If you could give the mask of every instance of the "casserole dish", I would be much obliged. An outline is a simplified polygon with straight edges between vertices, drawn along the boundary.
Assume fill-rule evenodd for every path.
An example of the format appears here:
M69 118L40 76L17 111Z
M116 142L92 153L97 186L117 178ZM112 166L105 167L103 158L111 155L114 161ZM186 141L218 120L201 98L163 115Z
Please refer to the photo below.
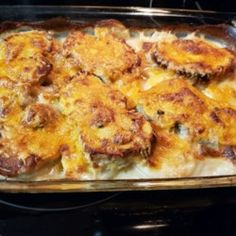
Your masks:
M159 28L174 32L180 39L192 33L193 29L196 34L204 35L210 41L216 41L216 43L226 45L230 50L234 51L236 34L234 26L234 14L227 14L208 12L202 12L158 9L132 8L121 8L77 7L72 6L68 7L32 7L6 6L2 8L1 20L6 22L2 24L1 31L3 33L10 30L16 30L23 24L24 27L33 27L60 32L65 32L65 29L79 27L87 24L87 28L96 22L112 18L120 21L129 27L139 30L143 28L147 29ZM47 178L43 179L29 181L29 178L21 179L1 180L0 189L4 191L27 191L31 192L50 191L106 191L154 189L179 188L219 187L233 185L235 180L234 176L219 176L218 173L216 177L170 178L156 178L150 177L146 180L137 178L133 180L129 177L124 180L78 180L67 178L64 180L53 179L47 180ZM223 51L229 57L229 61L221 61L219 68L217 67L215 71L200 65L199 73L201 78L211 76L215 73L221 72L227 70L231 67L231 53ZM83 140L86 144L89 151L93 154L97 152L102 155L110 150L106 149L99 150L94 143L90 141L91 137L86 139L87 131L82 131L84 132ZM65 52L67 58L76 57L77 53L73 51L75 40L71 43L69 39L65 47L69 49L69 53ZM191 74L194 68L182 68L178 63L170 68L173 70L184 70L186 74ZM44 75L45 71L51 68L44 60L43 63L47 66L36 70L39 75L39 81ZM27 167L33 165L37 162L37 156L32 155L26 165ZM45 106L39 108L45 110L48 117L40 126L50 119L51 114ZM77 86L74 84L63 92L67 95ZM98 84L93 89L101 89L101 93L109 93ZM79 43L84 40L85 44L90 38L84 39L80 34L75 37L81 37ZM163 55L158 54L158 58L162 57L165 65L167 60L164 53ZM35 107L34 106L28 113L32 119ZM146 136L150 139L148 131L146 133L142 133L139 138ZM142 154L145 158L148 154L145 150L150 148L144 145L145 152ZM219 123L217 115L211 113L214 120ZM10 164L5 164L5 170L1 173L9 172L7 168ZM11 41L13 37L8 35L5 40ZM191 95L195 98L197 96L194 91L190 91ZM215 56L219 61L221 53L217 53ZM25 123L28 125L30 118L26 117ZM224 149L224 153L228 154L233 152ZM128 61L135 64L132 60L137 60L130 57ZM132 120L140 119L133 114ZM76 101L84 98L83 93ZM10 52L10 53L10 58L16 55ZM111 151L112 155L121 155ZM69 17L69 22L62 17ZM88 80L95 80L87 75ZM85 70L91 66L87 63ZM14 171L7 176L15 175ZM141 105L145 108L145 100ZM235 125L230 129L235 131ZM214 26L223 22L223 25ZM81 82L81 77L76 79ZM36 59L33 63L39 63ZM9 12L13 14L9 17ZM125 56L129 57L131 55L127 54ZM27 67L27 71L32 69ZM107 112L103 109L103 114ZM146 116L150 116L147 111ZM203 42L198 43L203 44L207 47ZM101 165L95 162L95 165ZM81 83L80 88L84 85ZM99 23L103 27L103 23ZM14 39L12 43L14 47ZM49 135L49 139L53 138ZM142 141L146 143L146 139ZM89 57L86 62L90 60Z

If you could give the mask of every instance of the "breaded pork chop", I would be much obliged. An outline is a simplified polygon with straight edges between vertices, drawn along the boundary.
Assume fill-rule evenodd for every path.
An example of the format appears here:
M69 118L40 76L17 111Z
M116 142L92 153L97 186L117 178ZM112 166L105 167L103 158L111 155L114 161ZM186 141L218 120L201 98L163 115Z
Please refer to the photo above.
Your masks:
M63 109L68 117L71 117L78 126L80 137L85 149L95 161L101 156L108 160L124 158L124 160L128 163L125 157L139 153L147 158L151 151L152 131L151 125L146 121L142 115L134 111L127 110L125 97L118 91L110 88L110 87L100 81L97 77L83 73L74 77L70 83L61 91L61 102L63 105Z
M43 82L43 81L50 71L52 66L48 59L47 55L51 52L52 46L52 39L45 31L39 31L34 30L30 31L16 33L12 33L8 35L3 37L3 39L0 43L0 77L7 77L13 81L17 83L25 83L34 84Z
M83 70L94 74L102 78L107 81L112 80L116 80L124 74L124 73L133 71L131 70L138 66L140 62L139 58L132 48L126 44L124 40L121 39L110 34L102 34L98 36L94 35L85 34L79 31L76 31L69 34L63 46L64 48L64 54L72 63L72 64L76 65Z
M221 104L219 104L205 96L183 79L173 79L171 80L167 80L159 83L154 87L142 93L141 98L138 103L137 109L144 114L147 118L152 120L155 124L167 131L175 133L184 139L188 139L193 145L198 144L205 149L200 151L211 156L224 155L226 149L230 147L233 155L236 144L236 111L229 107L225 107Z
M65 144L66 134L64 131L65 120L57 109L53 105L40 103L36 101L32 101L25 106L21 106L26 98L22 98L26 95L19 93L23 87L19 88L15 85L13 90L10 86L10 82L5 81L5 84L1 84L0 91L0 174L6 176L12 177L21 174L26 174L38 168L47 163L57 160L60 156L60 147Z
M217 76L223 74L232 68L234 61L234 55L227 49L221 48L206 41L198 38L190 39L178 39L171 38L169 39L164 39L157 42L154 49L153 56L156 62L161 65L182 74L192 77L209 78L213 76Z
M30 31L12 33L8 35L4 38L4 43L5 41L6 45L7 60L11 61L17 58L26 57L28 58L34 56L41 55L45 56L51 52L52 48L52 38L47 32L43 31L32 30Z

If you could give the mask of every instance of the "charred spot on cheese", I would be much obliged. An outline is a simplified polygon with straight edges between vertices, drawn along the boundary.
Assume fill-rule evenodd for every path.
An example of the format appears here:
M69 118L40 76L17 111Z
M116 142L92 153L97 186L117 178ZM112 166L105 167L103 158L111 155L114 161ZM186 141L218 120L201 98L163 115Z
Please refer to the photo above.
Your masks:
M10 106L12 102L10 98L6 96L2 96L1 98L0 96L0 117L2 118L6 116L10 111L11 107L10 109Z
M236 159L236 146L225 146L223 150L223 156L230 159L235 161Z
M199 153L204 156L219 157L224 157L234 162L236 161L236 146L234 145L222 145L218 143L215 141L202 141L200 142L199 143Z
M105 127L105 125L111 122L114 122L114 113L111 108L110 110L108 107L99 107L99 103L98 105L96 104L93 108L91 122L91 126L98 127L96 128L101 128Z
M167 68L175 71L178 73L183 74L189 77L193 77L207 78L223 74L232 68L234 60L234 56L229 50L222 48L216 46L205 41L196 38L194 39L179 39L161 40L157 43L153 53L153 57L158 64Z
M73 118L78 127L79 133L85 149L91 156L102 155L117 157L125 157L132 154L136 154L140 153L146 156L150 154L151 149L152 129L149 123L139 114L134 111L128 111L122 94L117 91L114 91L114 96L112 95L113 91L108 85L104 84L97 78L91 75L81 74L73 79L62 92L61 98L63 98L64 107L71 111L69 115Z
M1 153L0 156L0 173L1 175L11 177L16 176L22 167L23 165L23 161L21 160L15 155L10 156L5 153Z
M34 154L30 154L24 157L20 153L16 153L12 150L10 150L14 148L10 147L6 147L7 145L5 146L0 146L0 174L4 176L11 177L17 176L17 175L31 172L32 171L38 166L41 160L42 159L38 156Z
M48 125L54 123L57 117L56 111L50 106L45 104L33 104L26 108L25 115L23 119L23 125L34 129L42 128Z
M78 31L75 31L68 36L63 46L64 50L64 55L70 60L72 64L77 65L81 69L95 74L100 77L106 81L112 80L111 81L119 79L123 74L132 71L133 68L137 67L140 61L138 56L135 53L132 48L127 45L124 41L116 37L111 34L103 35L99 37L84 34Z

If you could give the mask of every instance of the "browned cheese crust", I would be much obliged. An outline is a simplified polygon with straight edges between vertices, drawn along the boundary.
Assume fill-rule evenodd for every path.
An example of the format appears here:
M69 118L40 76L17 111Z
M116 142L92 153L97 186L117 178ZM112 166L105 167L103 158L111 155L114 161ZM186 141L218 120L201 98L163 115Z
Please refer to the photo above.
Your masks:
M141 153L145 158L149 155L151 151L152 130L150 124L146 121L142 115L134 111L127 110L126 105L126 99L119 91L111 89L110 87L103 83L97 77L83 73L74 77L72 80L62 91L61 97L64 110L68 112L68 116L75 121L78 127L81 140L84 145L86 151L92 155L96 155L103 154L107 156L125 157L130 154L134 154Z
M207 147L208 151L201 150L201 154L208 154L211 156L220 156L225 147L236 147L236 110L229 107L225 107L200 93L200 92L186 81L182 79L174 79L161 82L154 87L147 91L143 92L137 106L139 111L143 113L147 118L152 120L157 125L161 128L171 133L174 133L183 139L187 139L192 143L193 147L195 146L202 148ZM210 149L215 150L214 153L209 153Z
M163 66L182 74L192 77L211 77L221 75L233 68L234 56L229 50L222 48L216 46L205 41L198 39L176 39L174 40L162 40L157 43L153 52L153 56L157 63Z
M33 171L44 165L54 161L60 157L60 148L66 141L62 138L65 134L63 129L64 119L58 110L54 107L50 98L50 88L47 92L41 85L45 80L52 67L51 63L49 63L48 55L51 51L52 45L52 39L46 32L40 31L29 31L27 32L13 33L4 36L4 40L0 44L1 49L0 52L0 174L6 176L15 176ZM48 100L48 104L41 103L38 98L43 95Z
M129 72L140 64L140 60L131 47L126 44L125 41L111 34L100 35L98 36L85 34L79 31L75 31L68 36L63 46L64 48L64 54L69 60L70 58L72 64L76 65L83 70L94 74L101 77L107 81L111 80L111 81L119 79L124 73Z
M47 57L47 55L51 52L52 48L52 39L46 32L42 31L36 31L31 31L17 33L13 33L4 37L4 40L0 44L1 51L0 56L0 69L1 67L0 76L3 77L7 77L16 82L17 83L28 83L33 84L42 83L45 78L51 70L52 66Z
M46 104L42 104L38 102L32 102L26 106L22 106L22 98L18 96L17 92L22 91L16 87L12 90L5 87L1 87L0 100L0 174L7 176L15 176L19 174L28 173L46 164L54 161L60 157L60 148L66 141L64 137L66 133L63 129L64 119L61 115L52 105Z
M192 37L178 39L174 34L151 29L128 28L116 20L106 20L84 26L69 27L69 32L50 30L31 28L21 28L16 31L2 33L0 44L0 176L29 178L34 175L38 181L45 167L54 166L49 169L51 176L59 178L92 179L107 178L112 178L119 172L128 170L133 165L143 166L151 172L152 167L167 168L164 177L189 176L191 172L188 164L194 166L197 161L206 157L223 157L236 161L236 101L235 76L233 72L235 68L235 54L229 50L218 46L196 35ZM210 78L207 83L193 85L192 80L186 80L187 76ZM166 35L171 37L161 37Z

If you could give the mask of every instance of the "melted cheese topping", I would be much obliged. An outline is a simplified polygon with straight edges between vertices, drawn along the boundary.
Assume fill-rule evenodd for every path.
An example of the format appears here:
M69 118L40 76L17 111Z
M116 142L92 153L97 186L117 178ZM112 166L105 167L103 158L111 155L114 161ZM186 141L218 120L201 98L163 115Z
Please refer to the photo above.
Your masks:
M0 43L0 174L4 176L35 180L52 179L119 179L160 178L235 174L236 170L234 162L236 157L236 114L235 55L223 46L192 34L180 39L173 33L154 30L128 29L117 20L101 21L94 26L71 32L49 32L29 29L29 31L4 33ZM210 75L212 80L202 85L188 79L189 74L196 76ZM175 72L184 72L182 76ZM163 66L158 66L156 62Z
M49 73L51 69L51 65L46 56L51 50L52 44L52 40L47 38L48 36L45 32L37 31L31 31L25 32L12 34L7 36L0 44L0 52L0 77L7 77L14 81L18 83L35 83L42 82L45 76Z
M90 153L96 155L100 154L116 156L126 156L127 153L137 153L150 148L150 141L152 134L152 130L150 124L144 120L142 116L133 111L127 111L126 106L125 99L122 94L118 91L110 89L107 85L105 85L96 77L83 74L77 77L76 77L63 89L61 98L64 109L71 118L74 119L78 127L81 139L85 146L85 149ZM93 96L96 91L99 91L99 95Z
M95 73L96 75L104 78L104 80L115 80L120 77L123 73L132 69L132 67L135 67L138 62L138 57L133 51L126 43L119 39L109 34L103 35L100 37L94 37L96 36L82 34L81 32L75 32L68 36L68 37L64 44L64 54L72 59L72 63L79 66L81 69Z
M220 48L213 44L203 40L195 38L196 39L184 39L166 40L160 41L156 44L156 48L154 50L154 54L158 63L166 66L170 69L187 74L204 76L205 75L209 76L214 74L215 75L223 74L231 68L232 68L234 57L227 49Z
M203 95L184 80L179 79L163 81L151 89L142 93L138 106L140 111L144 112L146 116L150 117L156 124L164 129L171 130L173 129L173 132L181 132L181 129L185 128L188 134L187 135L190 141L194 142L195 140L199 141L206 140L210 141L216 138L220 144L231 145L236 145L236 109L221 107L220 103L216 103Z
M13 91L7 88L1 88L0 92L1 110L1 116L0 120L1 124L1 136L0 159L0 173L9 176L13 176L22 173L29 172L42 165L59 158L60 154L60 148L65 142L64 135L66 134L64 128L64 118L52 106L35 103L29 104L25 110L22 105L21 98L15 93L21 91L16 86Z
M228 105L236 109L236 85L235 80L236 82L236 75L234 74L230 74L232 75L226 75L223 79L219 80L213 81L206 87L201 91L207 96L213 99L222 103L226 103L225 104L226 107Z

